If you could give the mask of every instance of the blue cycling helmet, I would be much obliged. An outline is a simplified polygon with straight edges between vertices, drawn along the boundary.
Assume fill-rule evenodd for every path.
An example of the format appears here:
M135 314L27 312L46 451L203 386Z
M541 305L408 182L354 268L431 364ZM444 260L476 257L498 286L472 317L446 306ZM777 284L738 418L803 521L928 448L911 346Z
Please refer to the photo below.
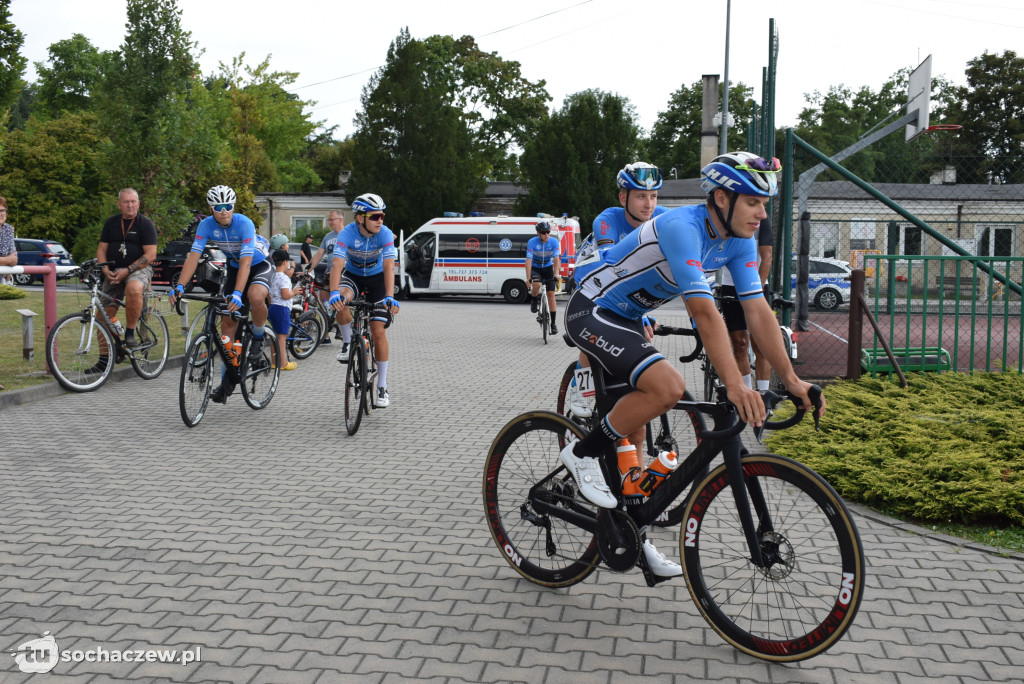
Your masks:
M387 208L381 197L375 194L370 193L366 193L359 196L352 202L351 206L355 213L365 213L373 211L382 211Z
M662 175L658 168L650 164L638 161L627 165L617 173L616 184L620 190L656 190L662 187Z
M709 195L719 188L738 194L755 195L770 197L777 194L778 188L776 174L782 168L777 158L766 160L749 152L738 151L718 156L701 170L701 186Z

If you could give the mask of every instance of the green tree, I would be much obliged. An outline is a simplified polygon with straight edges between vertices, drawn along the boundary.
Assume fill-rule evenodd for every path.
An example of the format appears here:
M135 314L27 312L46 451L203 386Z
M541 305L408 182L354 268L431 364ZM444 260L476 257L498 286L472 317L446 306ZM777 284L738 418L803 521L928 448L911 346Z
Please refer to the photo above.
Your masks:
M36 67L39 77L37 98L39 106L46 110L51 117L57 117L63 111L75 112L89 109L92 102L92 95L99 88L102 78L101 69L104 57L90 42L85 36L76 33L71 38L54 43L48 48L49 56L47 62L37 62Z
M411 39L406 28L391 44L385 64L364 87L362 98L363 109L356 118L352 175L346 187L349 202L362 193L373 192L382 196L388 205L388 226L414 228L445 211L466 211L485 189L489 157L465 119L463 110L454 104L449 64L440 61L432 43Z
M332 139L333 127L310 141L304 156L321 180L321 187L328 190L335 190L341 188L341 176L343 172L350 172L353 166L355 142L352 137L348 137L341 141Z
M197 66L192 53L195 45L180 24L181 13L174 0L128 0L126 37L121 47L105 65L103 83L96 97L100 120L109 142L103 151L110 185L114 187L132 186L139 190L143 211L153 219L162 235L174 234L189 220L188 207L206 192L196 186L210 177L221 160L222 145L215 127L216 119L209 114L210 99L196 76Z
M655 164L667 176L674 167L677 178L695 178L699 176L701 165L701 138L703 115L703 84L701 80L688 87L684 85L671 95L667 110L660 113L654 125L648 142L649 162ZM753 89L739 81L729 89L730 113L733 123L729 129L729 150L746 149L746 131L752 116L750 101ZM719 84L719 102L724 94L724 84Z
M540 212L555 214L565 212L580 217L582 226L589 227L596 215L616 201L615 176L624 165L638 159L641 147L640 132L634 107L626 98L596 90L587 90L567 97L561 109L542 122L533 138L525 144L520 162L528 192L517 201L517 210L525 215Z
M1024 59L1009 49L999 55L986 52L968 62L966 70L967 86L958 88L949 112L949 122L963 125L958 144L951 152L958 155L958 181L981 183L993 181L1005 183L1024 183L1024 90L1021 85L1024 81Z
M101 147L102 137L96 115L85 112L65 115L58 119L41 121L33 117L24 130L15 130L8 135L4 171L0 176L0 184L10 205L12 216L17 216L18 236L60 240L70 248L75 244L80 228L96 221L103 212L111 210L102 199Z
M21 78L28 62L19 52L24 42L24 34L11 21L10 0L0 0L0 117L17 101L19 91L25 86Z

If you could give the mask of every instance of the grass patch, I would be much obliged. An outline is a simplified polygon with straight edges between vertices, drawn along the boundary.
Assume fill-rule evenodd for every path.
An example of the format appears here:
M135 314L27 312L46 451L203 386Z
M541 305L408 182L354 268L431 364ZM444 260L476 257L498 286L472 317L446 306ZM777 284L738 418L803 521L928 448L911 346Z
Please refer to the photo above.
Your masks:
M16 300L0 300L0 384L9 391L53 381L52 377L45 369L45 328L43 291L23 291L27 296ZM155 303L157 308L165 318L170 334L170 357L184 353L184 336L181 331L180 317L169 307L165 297ZM62 290L57 293L57 319L69 313L82 310L89 305L89 293L84 291L71 292ZM33 321L34 358L30 360L23 359L22 318L17 309L29 309L38 314ZM197 311L196 304L192 302L191 309L192 316ZM118 315L123 318L123 308Z
M1024 376L1016 373L984 374L909 374L907 389L885 378L838 382L827 387L828 412L817 435L810 421L772 435L767 445L773 452L800 460L825 477L844 498L904 520L948 534L1016 550L1024 549Z

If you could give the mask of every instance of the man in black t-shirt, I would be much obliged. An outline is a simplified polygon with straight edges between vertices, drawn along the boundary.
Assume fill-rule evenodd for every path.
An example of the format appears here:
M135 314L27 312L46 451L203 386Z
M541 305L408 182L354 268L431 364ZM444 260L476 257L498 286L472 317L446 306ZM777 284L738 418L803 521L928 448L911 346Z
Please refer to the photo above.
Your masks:
M311 233L307 233L300 249L301 253L301 266L303 270L306 270L311 262L312 258L312 248L311 248L313 237Z
M149 289L153 274L152 264L157 254L157 237L155 225L149 218L139 213L140 202L137 191L127 187L119 192L117 205L121 213L107 219L102 230L97 250L97 259L101 262L114 262L103 268L104 280L103 291L109 295L125 302L125 343L130 348L136 345L135 327L142 311L144 291ZM118 305L105 306L108 315L113 319L117 311Z

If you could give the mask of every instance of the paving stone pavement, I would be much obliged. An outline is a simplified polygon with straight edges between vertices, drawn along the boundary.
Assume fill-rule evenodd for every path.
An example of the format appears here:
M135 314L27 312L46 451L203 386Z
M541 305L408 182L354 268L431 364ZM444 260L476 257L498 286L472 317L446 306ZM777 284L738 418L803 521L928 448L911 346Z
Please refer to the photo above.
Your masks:
M857 620L843 640L822 656L792 665L767 664L733 650L700 618L681 579L649 589L638 571L623 574L601 571L571 589L549 590L522 580L505 564L487 532L481 499L483 459L492 437L512 416L529 409L554 407L556 380L573 354L557 340L544 347L527 308L487 301L421 300L406 302L392 330L391 408L372 412L354 438L344 434L341 366L334 361L337 342L285 374L270 406L252 412L237 395L225 406L214 405L197 428L186 429L178 416L176 367L154 381L124 380L89 394L45 398L1 410L0 495L0 677L3 682L207 681L228 682L634 682L942 682L1021 681L1024 676L1024 558L953 543L854 506L868 559L868 586ZM195 663L59 661L49 674L22 674L10 651L48 631L64 652L144 650L190 651ZM651 533L663 551L678 543L674 530ZM679 309L666 311L663 321L680 324Z

